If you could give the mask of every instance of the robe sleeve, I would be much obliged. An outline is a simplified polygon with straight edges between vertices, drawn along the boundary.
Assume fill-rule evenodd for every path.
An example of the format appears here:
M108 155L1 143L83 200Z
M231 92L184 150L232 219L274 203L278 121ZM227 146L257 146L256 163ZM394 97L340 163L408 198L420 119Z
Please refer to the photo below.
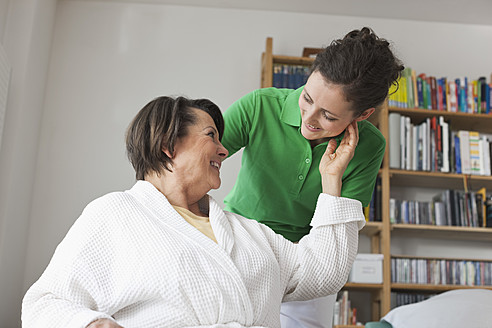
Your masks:
M281 283L284 288L284 296L283 301L298 301L316 298L336 293L344 286L358 250L358 232L365 224L361 203L357 200L340 197L336 197L322 193L318 198L317 206L311 222L312 229L309 234L303 237L298 244L294 244L280 236L273 233L268 233L271 245L279 263L281 275Z
M92 264L97 263L103 265L108 263L107 258L108 254L104 250L108 249L104 241L107 236L107 229L103 220L94 213L88 206L69 231L64 239L57 248L47 268L37 282L33 284L24 297L22 305L22 321L23 327L48 327L55 328L60 327L83 328L96 319L105 318L113 320L105 307L106 301L101 290L100 280Z

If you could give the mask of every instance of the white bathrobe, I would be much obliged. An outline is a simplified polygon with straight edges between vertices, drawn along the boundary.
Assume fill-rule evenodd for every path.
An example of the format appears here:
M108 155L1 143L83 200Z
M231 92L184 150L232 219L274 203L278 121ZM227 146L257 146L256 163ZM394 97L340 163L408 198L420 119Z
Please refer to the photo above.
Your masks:
M204 197L204 206L209 208L210 221L218 243L214 242L184 220L153 185L144 181L138 181L131 190L107 194L89 204L57 248L51 261L42 276L28 291L23 299L22 318L23 327L80 328L99 318L112 318L124 328L149 327L280 327L279 313L281 301L304 300L335 293L344 285L357 251L359 230L365 223L360 201L320 194L312 223L313 229L297 244L293 244L264 225L223 210L211 197Z

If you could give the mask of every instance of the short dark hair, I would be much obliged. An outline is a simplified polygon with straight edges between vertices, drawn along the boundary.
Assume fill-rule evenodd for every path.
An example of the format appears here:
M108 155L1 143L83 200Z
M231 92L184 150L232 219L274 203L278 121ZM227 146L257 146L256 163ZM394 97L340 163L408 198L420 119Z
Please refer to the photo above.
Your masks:
M139 111L128 127L126 134L126 148L128 158L135 170L137 180L143 180L145 176L153 172L160 174L164 169L171 172L172 159L165 154L162 150L164 146L173 155L175 146L178 139L187 135L189 126L195 124L197 118L193 112L192 108L196 108L204 111L210 115L214 122L219 134L219 140L221 140L224 129L224 122L222 114L218 106L208 99L190 99L183 97L172 98L174 97L161 96L152 100Z
M346 100L352 104L352 108L358 115L367 109L380 106L385 100L392 85L398 86L398 80L404 67L401 62L392 52L388 41L378 37L369 27L365 27L360 30L354 30L350 32L342 39L335 40L321 52L317 56L311 67L311 73L320 72L327 82L342 86Z

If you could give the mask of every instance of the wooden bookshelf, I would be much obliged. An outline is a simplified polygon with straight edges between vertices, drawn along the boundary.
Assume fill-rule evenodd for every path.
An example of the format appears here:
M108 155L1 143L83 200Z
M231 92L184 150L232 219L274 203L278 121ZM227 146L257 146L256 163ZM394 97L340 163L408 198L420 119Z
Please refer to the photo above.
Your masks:
M366 222L366 224L360 232L362 234L366 235L370 237L376 235L380 233L382 229L382 222Z
M470 189L479 189L473 187L485 187L488 189L492 189L492 176L487 176L450 173L419 171L412 171L396 169L389 169L389 173L391 180L392 186L417 187L454 189L464 189L465 180L466 180Z
M430 238L438 238L462 240L489 241L492 242L492 228L475 227L445 226L426 225L418 224L392 224L391 226L392 234L396 234L406 236Z
M480 228L445 226L416 225L406 224L390 224L389 211L390 190L392 186L400 188L407 187L443 189L458 189L463 190L465 182L470 190L477 190L483 186L492 191L492 176L467 175L450 173L415 171L393 169L389 167L389 146L386 150L380 171L382 204L381 203L382 222L368 222L360 233L368 236L371 240L371 252L383 254L383 284L369 284L347 283L343 288L371 293L372 301L372 311L373 321L377 321L391 310L391 291L420 292L441 292L456 289L482 288L492 290L492 286L439 285L400 284L391 282L391 238L407 237L412 238L424 238L471 241L492 241L492 228ZM389 124L388 115L394 112L410 117L413 124L418 124L428 118L436 116L443 116L453 130L463 130L483 132L492 134L492 115L459 113L443 111L412 108L396 108L385 105L370 117L369 121L379 128L384 137L389 141ZM276 55L273 54L273 38L266 38L266 51L262 54L261 87L271 87L273 83L273 64L285 64L310 66L314 60L313 58ZM358 327L362 326L334 326L339 328ZM407 258L412 256L401 256Z
M391 286L392 290L399 291L412 291L441 292L452 290L461 289L483 289L492 290L492 286L480 286L458 285L443 285L421 284L412 284L392 283Z
M344 289L358 290L362 290L377 291L383 288L383 284L379 284L359 283L350 283L350 282L345 284Z
M483 131L490 130L492 126L492 115L488 114L473 114L458 112L453 112L433 110L428 110L416 108L407 109L407 108L389 107L387 111L399 113L403 115L411 117L415 123L420 123L429 117L442 116L450 123L454 130L461 130L459 129L474 131L474 130Z

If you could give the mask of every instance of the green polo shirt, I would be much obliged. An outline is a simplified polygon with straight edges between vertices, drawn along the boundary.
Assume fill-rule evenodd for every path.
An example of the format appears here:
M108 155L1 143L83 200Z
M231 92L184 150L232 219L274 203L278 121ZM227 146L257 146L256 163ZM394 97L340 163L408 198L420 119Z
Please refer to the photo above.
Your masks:
M239 175L234 187L225 199L225 209L265 224L291 241L297 241L303 236L309 233L311 219L314 212L318 196L322 190L319 169L320 160L326 149L327 142L323 143L311 148L309 141L303 137L300 131L301 119L298 101L303 87L296 90L269 88L256 90L238 100L224 112L225 128L222 140L223 145L229 150L229 157L244 147ZM343 175L342 196L360 200L364 207L368 205L371 199L376 177L384 155L386 141L380 131L369 122L364 120L358 123L359 131L359 140L354 156ZM343 134L334 138L340 142Z

